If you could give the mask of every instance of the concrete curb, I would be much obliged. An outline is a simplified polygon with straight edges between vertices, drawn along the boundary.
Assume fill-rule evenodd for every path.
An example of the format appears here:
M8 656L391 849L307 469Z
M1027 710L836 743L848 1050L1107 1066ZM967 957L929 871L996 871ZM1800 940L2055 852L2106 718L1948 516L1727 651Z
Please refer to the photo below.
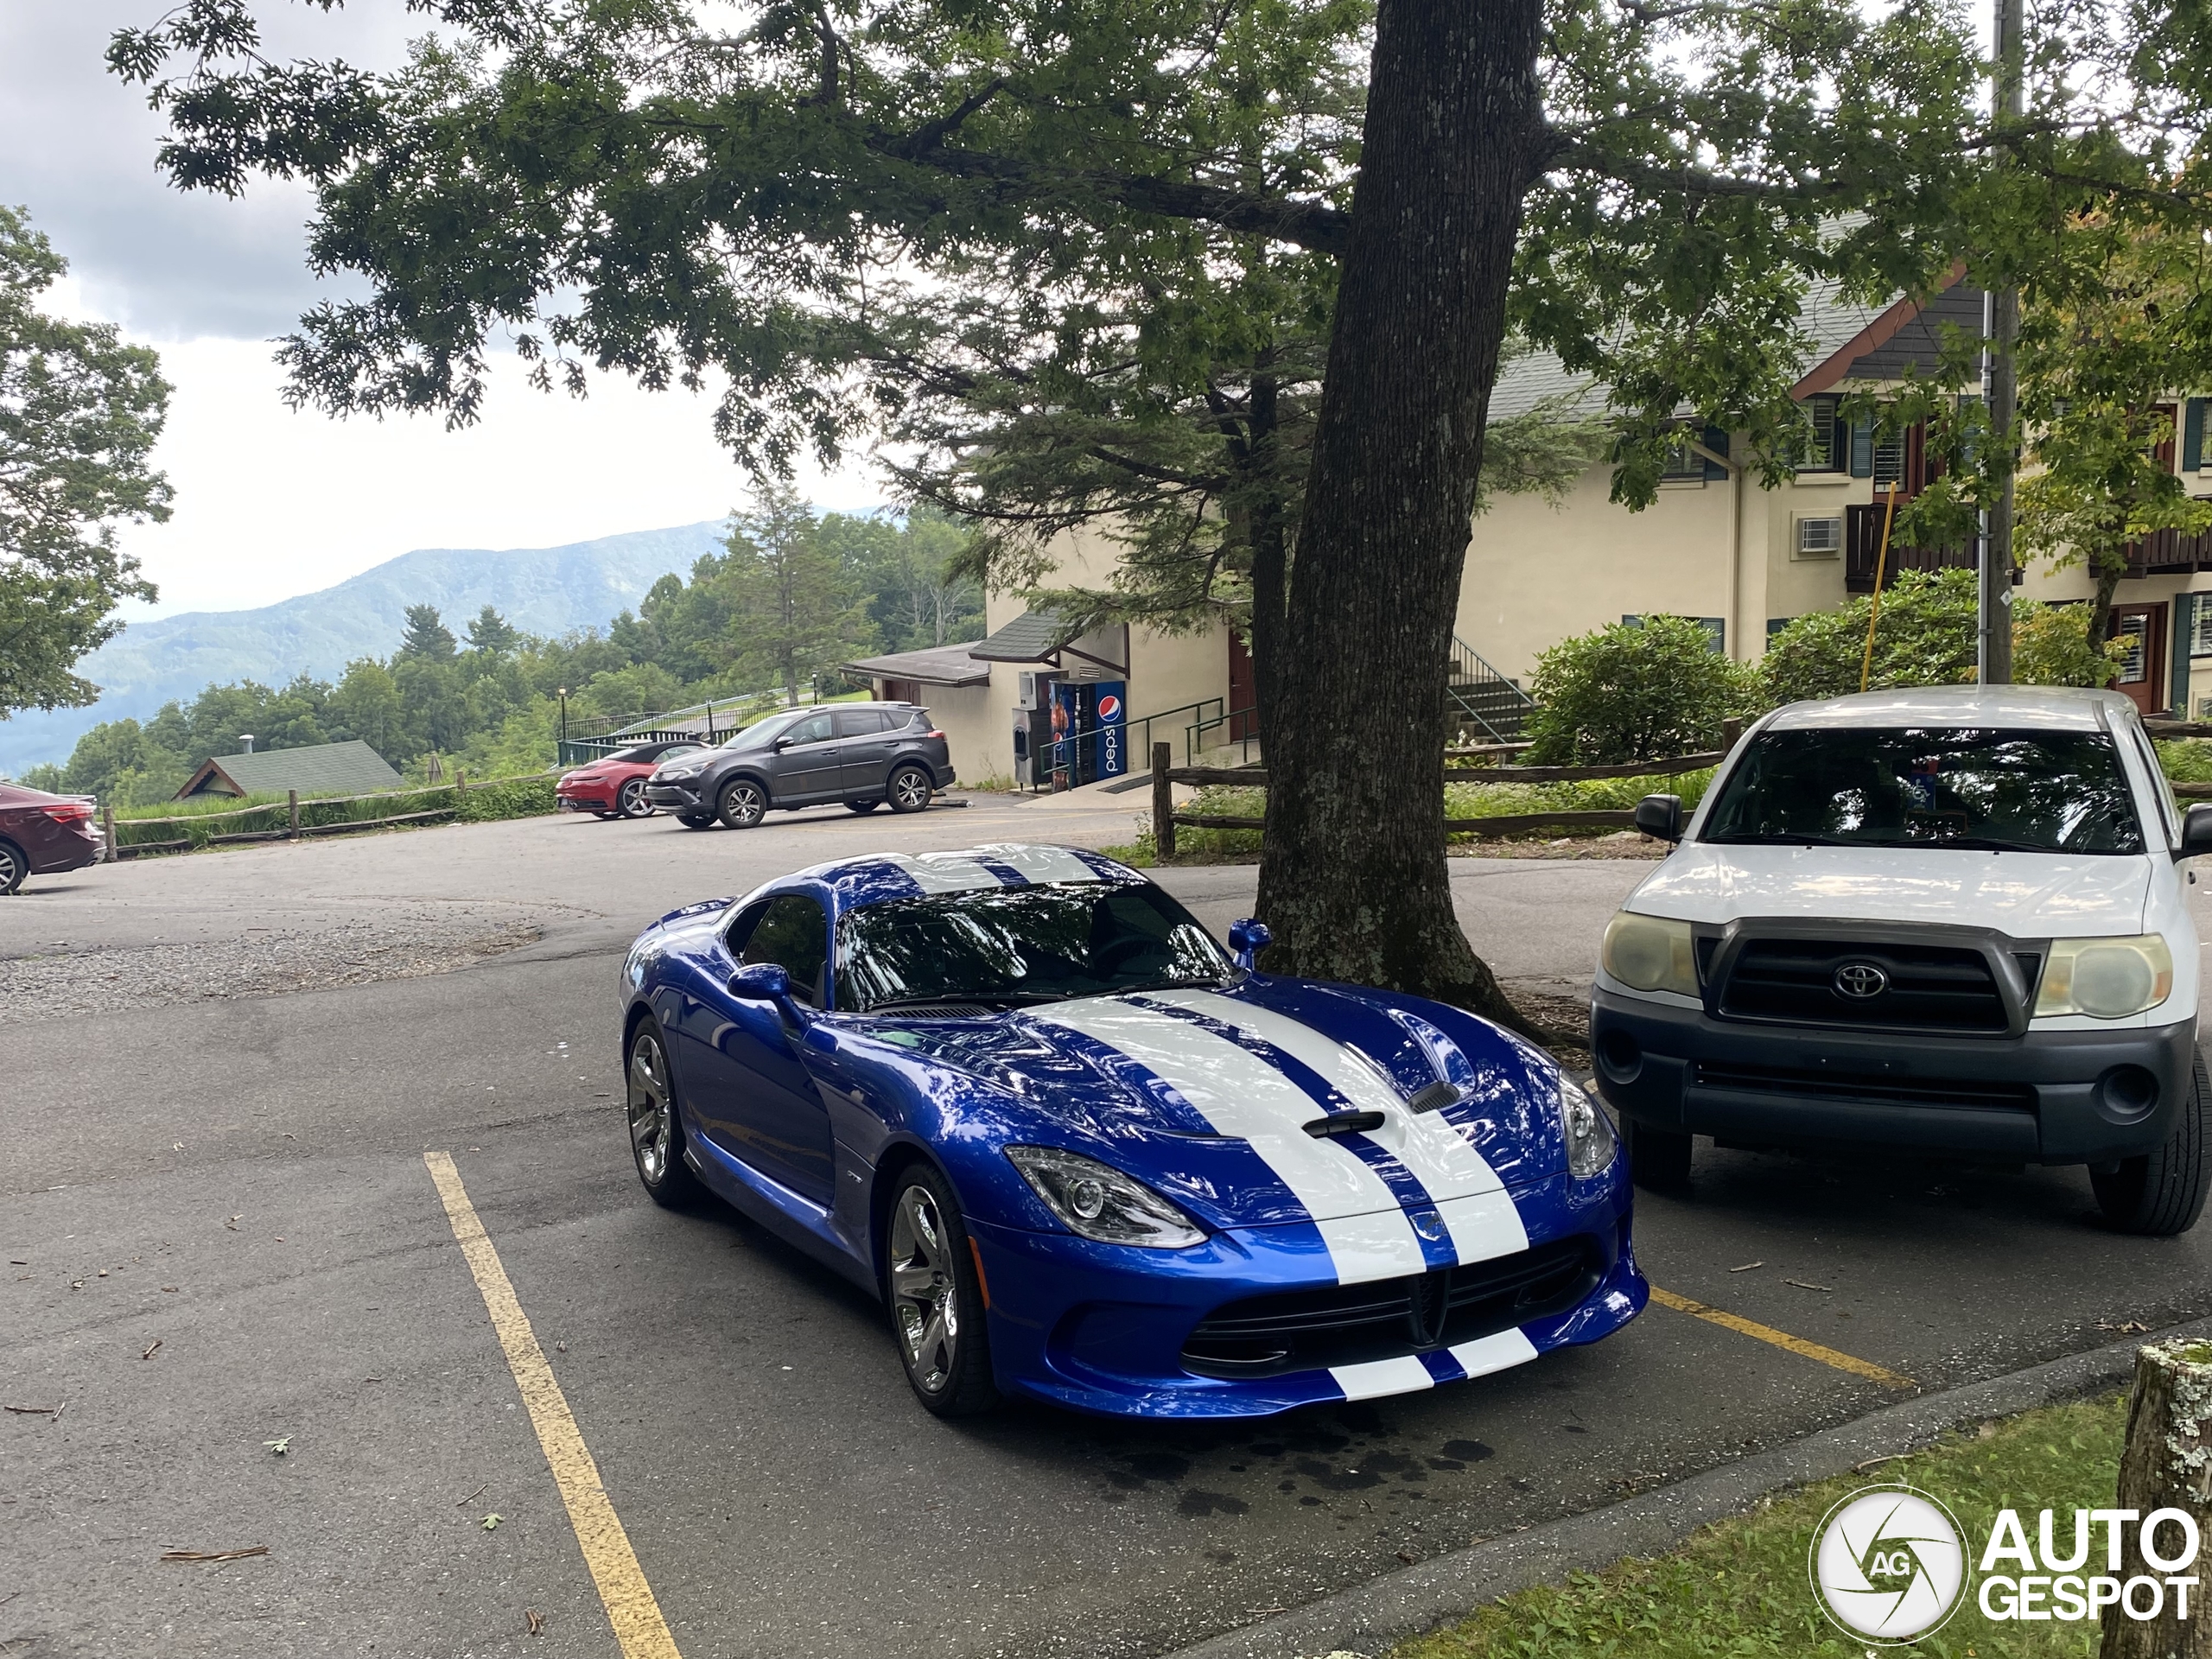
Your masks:
M2212 1319L2203 1319L1899 1404L1612 1505L1479 1543L1389 1574L1259 1624L1238 1629L1178 1651L1162 1659L1294 1659L1342 1651L1378 1654L1396 1641L1465 1617L1500 1597L1580 1571L1597 1571L1628 1557L1662 1554L1704 1525L1740 1513L1760 1497L1847 1472L1869 1459L1914 1450L1957 1425L2011 1415L2120 1383L2132 1374L2136 1350L2147 1341L2212 1337Z

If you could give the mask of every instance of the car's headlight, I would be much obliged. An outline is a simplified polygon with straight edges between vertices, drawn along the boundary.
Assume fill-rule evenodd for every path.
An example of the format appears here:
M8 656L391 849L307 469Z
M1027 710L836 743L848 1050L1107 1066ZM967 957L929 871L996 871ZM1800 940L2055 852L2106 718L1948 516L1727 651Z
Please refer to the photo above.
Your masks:
M658 782L680 780L697 776L704 768L704 763L692 766L666 768L657 771L652 776L652 781Z
M2054 940L2043 972L2034 1013L2037 1017L2078 1014L2102 1019L2116 1019L2144 1012L2165 1001L2173 988L2173 966L2171 950L2162 935Z
M1579 1086L1561 1073L1559 1078L1559 1105L1565 1127L1569 1169L1574 1176L1585 1178L1598 1175L1611 1164L1617 1147L1617 1136L1607 1114Z
M1162 1249L1180 1249L1201 1242L1206 1235L1174 1205L1130 1177L1102 1162L1067 1150L1014 1145L1005 1149L1006 1154L1054 1214L1077 1235L1100 1242Z
M1623 911L1617 912L1606 927L1602 947L1602 961L1606 972L1620 982L1639 990L1675 992L1694 997L1699 995L1692 931L1688 923Z

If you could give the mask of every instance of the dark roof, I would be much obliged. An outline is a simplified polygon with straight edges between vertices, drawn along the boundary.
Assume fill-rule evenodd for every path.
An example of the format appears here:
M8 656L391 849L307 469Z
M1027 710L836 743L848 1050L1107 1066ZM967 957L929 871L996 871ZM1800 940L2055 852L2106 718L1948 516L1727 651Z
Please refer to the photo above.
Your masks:
M1038 663L1051 660L1066 641L1067 632L1058 613L1049 608L1028 611L982 641L967 647L969 656L987 662Z
M1844 296L1838 283L1829 279L1810 285L1798 318L1811 344L1796 366L1801 397L1846 378L1854 367L1867 378L1895 378L1902 367L1879 351L1895 337L1900 347L1920 342L1910 327L1923 308L1899 296L1880 305ZM1491 399L1489 417L1499 419L1526 414L1541 404L1551 404L1563 415L1592 417L1604 415L1611 406L1606 389L1590 372L1568 372L1554 353L1536 351L1502 365ZM1956 276L1925 308L1944 321L1964 321L1969 310L1977 331L1980 320L1980 292L1958 283ZM1934 336L1932 321L1923 327L1929 339L1923 365L1933 359ZM1831 361L1848 349L1852 354L1840 363Z
M975 660L969 645L963 644L929 648L855 660L841 665L846 671L874 678L909 680L929 684L955 687L987 683L991 672L988 664Z
M372 791L402 785L404 779L365 741L358 741L215 757L206 762L177 794L178 800L202 791L217 778L240 794L298 792L334 794Z

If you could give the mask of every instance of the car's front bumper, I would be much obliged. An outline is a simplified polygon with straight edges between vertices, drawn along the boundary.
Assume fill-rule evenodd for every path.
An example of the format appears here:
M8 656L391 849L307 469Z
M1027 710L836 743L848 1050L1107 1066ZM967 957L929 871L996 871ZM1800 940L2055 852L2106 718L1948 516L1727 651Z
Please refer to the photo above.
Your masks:
M1200 1321L1230 1303L1253 1297L1330 1288L1338 1282L1311 1227L1250 1228L1222 1233L1188 1250L1157 1251L1102 1245L1072 1236L970 1222L988 1287L994 1367L1001 1389L1073 1409L1118 1415L1190 1418L1266 1415L1306 1405L1410 1392L1517 1365L1555 1348L1595 1342L1620 1328L1644 1307L1649 1291L1632 1256L1627 1185L1618 1160L1610 1178L1572 1185L1562 1176L1514 1196L1530 1227L1532 1245L1585 1236L1593 1242L1595 1282L1573 1306L1444 1343L1417 1344L1409 1334L1400 1352L1354 1363L1232 1379L1195 1372L1184 1363L1184 1346Z
M702 797L702 781L697 778L671 782L655 780L649 783L645 791L647 800L658 810L677 813L711 813L715 809Z
M1864 1032L1718 1020L1705 1012L1599 988L1592 996L1592 1037L1599 1089L1617 1111L1658 1128L1686 1130L1745 1146L1881 1145L2011 1162L2099 1164L2145 1154L2163 1143L2190 1088L2196 1022L2103 1031L2030 1031L2018 1037L1955 1037L1892 1031Z

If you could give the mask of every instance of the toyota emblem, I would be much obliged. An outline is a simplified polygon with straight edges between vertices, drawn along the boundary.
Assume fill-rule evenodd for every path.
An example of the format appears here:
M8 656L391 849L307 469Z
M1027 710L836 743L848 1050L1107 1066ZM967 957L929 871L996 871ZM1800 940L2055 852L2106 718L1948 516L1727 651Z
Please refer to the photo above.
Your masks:
M1846 998L1862 1001L1878 996L1888 988L1889 976L1884 969L1872 963L1856 961L1844 963L1834 971L1832 982L1836 992Z

